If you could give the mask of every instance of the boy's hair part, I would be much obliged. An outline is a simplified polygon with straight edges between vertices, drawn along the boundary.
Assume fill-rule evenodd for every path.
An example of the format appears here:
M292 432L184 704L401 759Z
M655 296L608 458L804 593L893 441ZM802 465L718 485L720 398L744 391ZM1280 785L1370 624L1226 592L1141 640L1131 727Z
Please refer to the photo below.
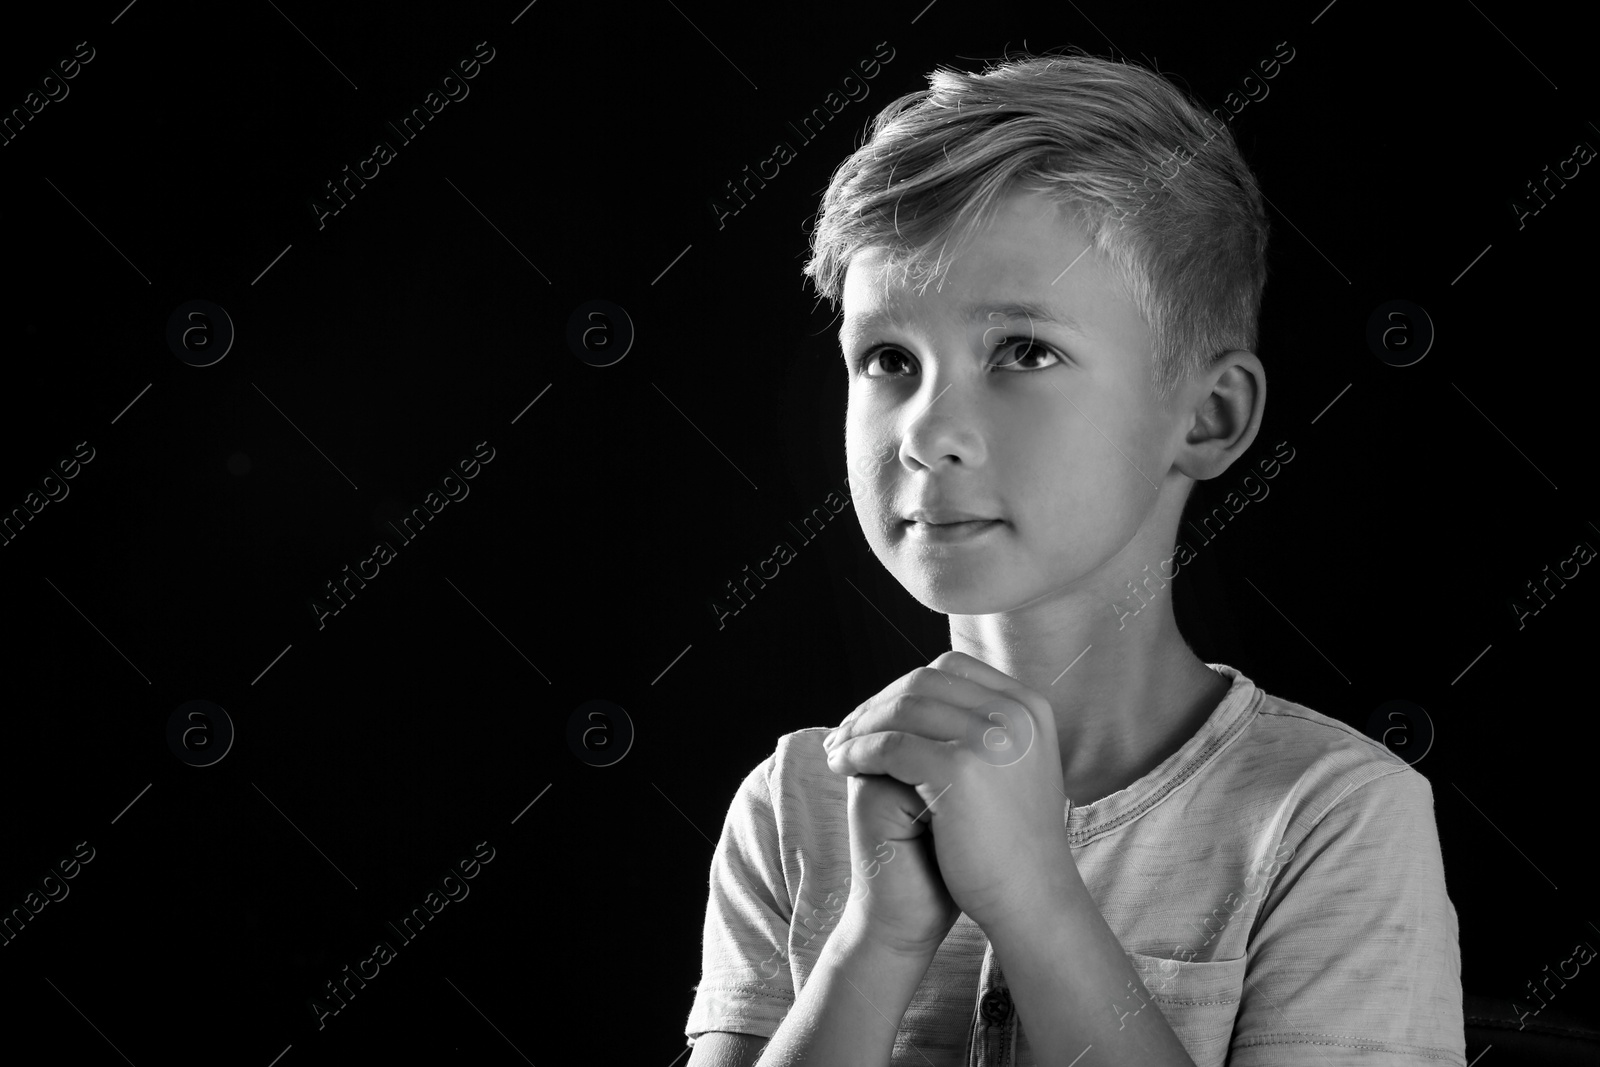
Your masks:
M1108 258L1121 292L1143 316L1152 336L1151 389L1164 402L1184 379L1204 371L1228 350L1256 350L1270 226L1259 187L1228 129L1161 75L1137 65L1070 51L1066 55L1022 56L975 74L941 67L928 75L930 88L901 96L878 113L867 141L835 170L824 196L804 272L837 310L850 260L870 247L886 250L888 267L922 294L936 279L941 286L949 265L1012 193L1042 193L1082 225L1092 246Z

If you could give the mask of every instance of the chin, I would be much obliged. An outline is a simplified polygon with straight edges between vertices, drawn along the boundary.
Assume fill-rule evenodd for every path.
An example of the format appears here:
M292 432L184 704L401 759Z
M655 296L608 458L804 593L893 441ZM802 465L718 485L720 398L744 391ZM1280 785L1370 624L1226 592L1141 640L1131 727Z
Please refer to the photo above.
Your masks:
M1017 604L1016 597L998 589L998 583L968 569L958 573L949 572L941 573L936 567L922 563L911 563L890 570L905 590L925 608L944 615L990 615L1008 610Z

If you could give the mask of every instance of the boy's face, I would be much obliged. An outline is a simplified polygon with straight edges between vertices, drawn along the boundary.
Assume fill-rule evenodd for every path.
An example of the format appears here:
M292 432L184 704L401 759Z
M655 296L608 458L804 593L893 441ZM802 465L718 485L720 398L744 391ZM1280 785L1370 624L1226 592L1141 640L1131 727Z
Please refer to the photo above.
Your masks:
M882 250L867 250L853 259L844 282L842 344L850 377L846 437L852 495L868 541L880 561L923 605L945 614L982 615L1017 609L1058 593L1083 601L1085 607L1171 552L1151 516L1182 438L1178 400L1160 405L1149 386L1150 334L1135 308L1115 293L1110 270L1080 229L1041 196L1013 195L950 271L941 290L933 285L920 298L882 268ZM937 530L907 520L917 508L943 508L1001 521L990 526ZM1030 305L1060 322L1047 322L1040 312L995 310Z

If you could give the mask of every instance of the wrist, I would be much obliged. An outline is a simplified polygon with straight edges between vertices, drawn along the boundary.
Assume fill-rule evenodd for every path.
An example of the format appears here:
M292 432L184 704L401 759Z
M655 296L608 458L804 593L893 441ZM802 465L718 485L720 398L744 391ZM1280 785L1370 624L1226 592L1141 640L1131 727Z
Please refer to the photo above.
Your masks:
M829 946L837 944L839 951L872 956L879 956L905 966L919 965L924 971L937 952L938 944L906 939L872 920L868 913L852 902L841 915L839 922L829 939Z
M1098 914L1099 909L1069 854L1065 859L1051 865L1042 874L1024 879L1019 877L1010 909L1004 913L987 917L979 923L992 942L997 936L1008 938L1027 938L1040 924L1078 913L1087 907Z

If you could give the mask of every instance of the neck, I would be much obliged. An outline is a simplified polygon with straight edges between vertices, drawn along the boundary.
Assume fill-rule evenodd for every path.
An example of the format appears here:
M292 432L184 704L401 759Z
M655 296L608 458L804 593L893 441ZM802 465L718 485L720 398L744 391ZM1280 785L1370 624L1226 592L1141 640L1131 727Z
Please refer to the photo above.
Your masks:
M1209 669L1188 647L1175 625L1170 595L1147 604L1135 617L1120 618L1104 611L1073 610L1073 603L1061 601L1035 605L1020 612L981 616L950 616L952 648L970 655L1017 679L1049 701L1054 715L1066 792L1075 804L1087 804L1127 786L1160 764L1197 731L1228 689L1228 679Z

